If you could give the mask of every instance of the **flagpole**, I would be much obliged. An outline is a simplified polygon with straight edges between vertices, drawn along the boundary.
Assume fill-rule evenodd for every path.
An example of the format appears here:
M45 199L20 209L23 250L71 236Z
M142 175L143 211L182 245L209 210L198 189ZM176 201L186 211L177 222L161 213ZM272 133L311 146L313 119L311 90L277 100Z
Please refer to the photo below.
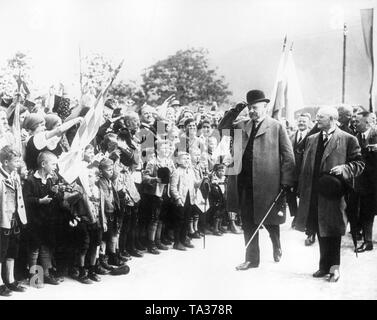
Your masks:
M81 46L79 46L79 63L80 79L79 77L80 81L80 85L81 97L83 94L83 84L82 79L83 81L82 76L82 63L81 50Z
M346 68L346 51L347 33L347 26L348 25L344 24L343 31L343 60L342 79L342 103L345 103L345 86Z

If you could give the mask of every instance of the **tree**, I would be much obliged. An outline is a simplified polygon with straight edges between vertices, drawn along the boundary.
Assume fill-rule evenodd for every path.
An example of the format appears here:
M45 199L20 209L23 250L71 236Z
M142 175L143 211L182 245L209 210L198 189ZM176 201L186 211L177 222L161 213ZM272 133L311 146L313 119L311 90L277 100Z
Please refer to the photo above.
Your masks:
M31 65L29 57L24 53L20 52L16 52L14 56L7 60L6 66L2 67L0 73L0 93L5 93L6 95L13 96L17 89L17 85L20 79L26 82L30 87L31 81L29 73L31 67L29 66Z
M96 54L89 55L84 58L82 64L82 90L89 87L94 87L96 91L97 96L103 88L103 87L109 80L114 70L113 63L111 60L105 57L100 54L96 53Z
M215 101L220 104L228 101L228 98L231 94L225 81L223 76L219 76L216 69L210 69L208 59L208 51L204 49L193 49L181 50L165 59L158 62L146 70L142 75L143 82L142 87L145 93L147 102L151 104L161 104L169 95L174 94L185 106L193 102L210 103Z
M121 80L115 84L113 84L108 93L112 98L116 99L119 103L124 104L135 104L141 106L146 101L144 93L142 87L134 81L130 81L128 84Z

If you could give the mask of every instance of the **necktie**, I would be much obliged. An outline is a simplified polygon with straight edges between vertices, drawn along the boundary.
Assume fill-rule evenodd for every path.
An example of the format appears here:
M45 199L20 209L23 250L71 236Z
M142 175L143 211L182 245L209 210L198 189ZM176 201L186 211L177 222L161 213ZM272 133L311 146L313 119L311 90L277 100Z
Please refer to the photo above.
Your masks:
M365 133L360 134L362 135L362 145L365 145L366 143L366 137Z
M328 139L329 139L327 134L325 133L323 133L323 145L325 146L328 141Z
M253 136L255 136L258 126L258 122L257 121L253 121L252 129L251 134Z
M300 131L298 134L298 141L296 142L300 143L302 139L302 134Z

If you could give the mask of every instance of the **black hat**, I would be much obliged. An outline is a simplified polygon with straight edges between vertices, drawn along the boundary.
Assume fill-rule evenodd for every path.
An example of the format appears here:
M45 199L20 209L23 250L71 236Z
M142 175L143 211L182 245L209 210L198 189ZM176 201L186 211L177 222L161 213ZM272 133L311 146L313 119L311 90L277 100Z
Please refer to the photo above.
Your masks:
M251 90L247 93L246 97L248 104L251 104L259 102L265 102L269 103L270 101L270 100L266 98L264 92L260 90Z
M346 183L342 177L342 176L337 175L333 175L329 173L323 173L320 177L318 182L319 192L321 195L327 199L332 200L341 198L346 192L347 187Z
M161 179L161 183L166 184L170 183L169 182L170 174L170 170L166 167L159 167L157 171L157 177Z

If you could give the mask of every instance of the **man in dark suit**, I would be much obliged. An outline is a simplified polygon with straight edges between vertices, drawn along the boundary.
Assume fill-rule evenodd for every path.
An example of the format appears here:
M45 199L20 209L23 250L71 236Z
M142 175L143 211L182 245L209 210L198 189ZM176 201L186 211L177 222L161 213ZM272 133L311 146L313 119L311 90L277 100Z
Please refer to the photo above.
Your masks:
M359 201L359 221L362 229L364 241L362 245L356 250L359 252L371 251L373 248L372 235L374 216L377 211L377 129L373 125L373 118L370 117L371 113L365 111L356 115L356 130L358 131L357 136L361 149L362 155L365 162L365 168L362 174L356 181L356 189Z
M344 184L361 174L364 168L360 147L355 137L337 128L338 112L333 106L319 109L317 116L317 127L321 131L307 138L299 180L299 193L300 199L296 224L296 230L302 231L311 230L318 235L320 253L319 270L312 275L316 277L324 277L330 274L329 281L336 282L339 278L341 236L345 234L346 227L345 204L344 191L334 195L334 190L325 184L326 190L319 186L324 173L330 174L330 181L342 191L340 185L345 189Z
M292 145L294 153L297 173L299 173L301 164L301 160L303 152L303 148L299 147L301 142L307 135L309 131L309 127L311 119L310 113L303 113L298 116L297 121L297 126L298 130L291 135L290 138ZM296 185L292 192L287 192L287 202L291 216L295 217L292 222L292 228L296 227L295 226L295 218L297 214L297 187Z
M339 116L338 120L339 124L339 128L344 131L352 135L354 135L354 133L351 127L351 119L353 114L353 110L352 106L346 105L341 105L337 108Z
M241 210L242 224L244 232L245 244L247 244L270 207L281 188L288 189L294 185L296 178L294 156L292 146L285 128L281 123L267 115L267 104L270 100L265 98L264 92L257 90L252 90L247 93L247 103L240 103L226 113L219 125L219 129L234 129L235 137L233 147L234 151L235 169L233 173L237 175L237 184L239 204ZM282 255L279 224L284 223L285 215L279 213L281 208L275 206L263 224L269 233L273 246L273 255L275 262L279 262ZM260 256L257 232L250 244L246 249L245 262L235 268L238 270L245 270L258 267ZM236 118L246 106L248 110L250 119L235 122ZM238 132L241 138L237 139Z

